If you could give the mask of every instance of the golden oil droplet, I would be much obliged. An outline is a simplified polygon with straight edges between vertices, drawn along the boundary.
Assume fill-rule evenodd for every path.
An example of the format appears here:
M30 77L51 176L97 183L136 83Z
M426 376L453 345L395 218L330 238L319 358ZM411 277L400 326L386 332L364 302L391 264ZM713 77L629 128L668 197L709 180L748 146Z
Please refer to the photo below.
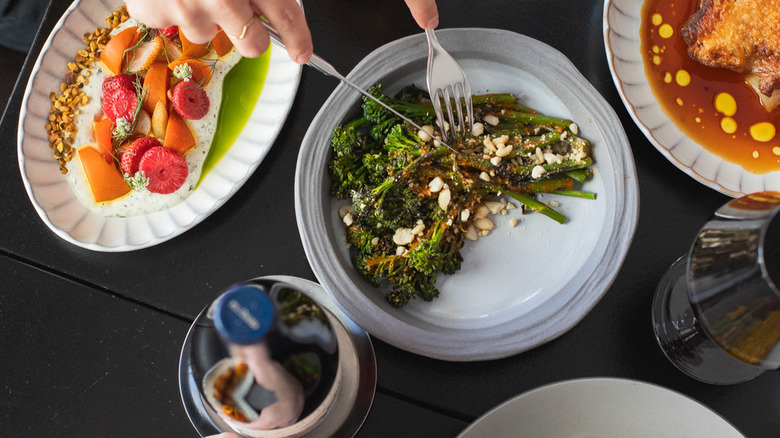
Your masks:
M663 38L668 38L672 37L674 32L672 26L667 23L668 24L664 24L659 27L659 35Z
M773 148L772 150L773 154L780 156L780 147L776 147L778 146L774 147Z
M691 80L690 74L685 70L678 70L675 75L675 80L677 84L684 87L685 86L689 85Z
M666 72L664 78L664 82L667 83L667 84L672 82L672 76L670 72Z
M758 159L759 157L759 152L754 150L752 154L753 158Z
M724 117L721 121L721 129L725 132L729 134L733 134L737 129L737 124L735 120L730 117Z
M661 60L660 56L656 55L654 55L652 59L653 63L656 65L660 65L661 61Z
M662 16L659 14L657 13L653 14L653 15L651 19L654 26L657 26L661 24L662 22Z
M697 123L701 123L701 118L699 117L695 117L695 122Z
M776 128L772 123L766 122L762 122L754 124L750 128L750 134L754 140L761 142L767 142L772 140L775 136L776 132Z
M678 97L678 98L675 99L675 101L679 106L683 106L683 102L684 103L682 99Z
M721 92L716 95L714 101L714 106L716 110L722 113L727 116L732 116L736 113L737 105L736 100L729 93Z
M652 52L656 54L659 54L660 52L660 48L656 45L655 44L652 48Z

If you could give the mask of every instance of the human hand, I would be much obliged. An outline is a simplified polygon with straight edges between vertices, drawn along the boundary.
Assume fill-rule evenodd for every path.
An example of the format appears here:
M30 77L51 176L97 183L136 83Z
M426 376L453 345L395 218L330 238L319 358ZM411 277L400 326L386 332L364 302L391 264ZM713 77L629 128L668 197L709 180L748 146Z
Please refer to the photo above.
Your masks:
M276 400L273 404L262 408L258 418L246 425L248 429L269 430L287 426L296 422L303 411L305 398L302 384L278 362L271 358L270 354L265 344L261 343L247 346L235 345L231 347L232 355L243 362L246 363L257 384L274 393Z
M437 27L439 22L437 7L435 0L405 0L405 1L418 25L424 29L433 29Z
M260 55L268 48L270 41L266 29L254 16L263 16L279 33L286 46L289 56L297 63L306 63L313 53L311 37L302 9L295 0L134 0L125 0L130 15L150 27L162 29L174 25L179 25L179 31L185 35L187 39L195 43L205 43L215 36L219 26L223 29L239 52L245 57L255 57Z

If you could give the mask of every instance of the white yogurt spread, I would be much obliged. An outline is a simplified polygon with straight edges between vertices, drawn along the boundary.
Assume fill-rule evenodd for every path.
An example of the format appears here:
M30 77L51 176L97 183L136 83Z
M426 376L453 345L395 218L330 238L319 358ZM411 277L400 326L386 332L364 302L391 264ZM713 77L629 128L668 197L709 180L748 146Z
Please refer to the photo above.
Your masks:
M145 189L138 191L131 190L128 194L114 200L100 203L95 202L76 152L67 166L67 179L79 200L97 214L106 217L124 217L152 213L170 208L181 202L193 191L200 176L203 163L207 155L216 129L218 113L222 98L222 83L227 72L242 58L234 49L214 63L212 77L205 89L210 103L209 112L200 120L186 120L196 139L196 145L184 155L189 171L187 179L179 189L170 194L153 193ZM93 139L93 123L96 116L102 113L101 104L101 92L103 80L112 75L99 60L90 68L91 74L88 82L82 90L88 96L89 102L80 108L80 113L75 119L77 132L73 142L73 148L78 149L87 145L98 147ZM137 21L130 19L114 30L112 35L129 26L138 25ZM206 61L210 66L212 62Z

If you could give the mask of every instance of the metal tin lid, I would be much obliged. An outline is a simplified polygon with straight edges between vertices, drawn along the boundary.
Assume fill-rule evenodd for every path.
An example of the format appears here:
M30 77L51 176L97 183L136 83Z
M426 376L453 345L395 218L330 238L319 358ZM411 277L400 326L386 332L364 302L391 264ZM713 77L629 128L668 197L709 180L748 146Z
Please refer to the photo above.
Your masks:
M272 303L266 291L262 286L255 284L239 284L231 287L226 291L217 303L214 314L214 323L218 332L226 341L237 344L248 345L261 341L273 324L275 313Z

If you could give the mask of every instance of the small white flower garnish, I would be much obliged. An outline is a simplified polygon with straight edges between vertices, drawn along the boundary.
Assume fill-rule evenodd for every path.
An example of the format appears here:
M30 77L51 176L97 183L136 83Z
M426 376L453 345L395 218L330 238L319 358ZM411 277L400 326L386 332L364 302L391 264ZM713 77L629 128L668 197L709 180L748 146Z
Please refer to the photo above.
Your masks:
M141 191L147 187L148 183L148 179L143 171L137 171L133 177L126 173L123 174L123 178L133 191Z
M192 69L188 63L182 63L175 67L173 72L173 76L179 79L186 81L191 79L192 75Z
M125 139L130 135L132 126L131 127L131 123L124 118L118 118L115 123L115 127L112 131L112 136L121 140Z

